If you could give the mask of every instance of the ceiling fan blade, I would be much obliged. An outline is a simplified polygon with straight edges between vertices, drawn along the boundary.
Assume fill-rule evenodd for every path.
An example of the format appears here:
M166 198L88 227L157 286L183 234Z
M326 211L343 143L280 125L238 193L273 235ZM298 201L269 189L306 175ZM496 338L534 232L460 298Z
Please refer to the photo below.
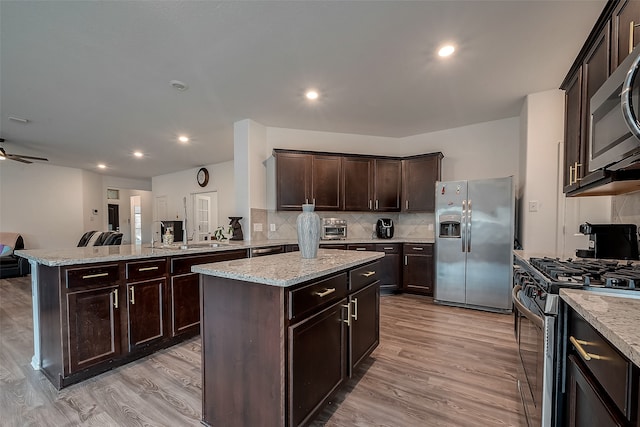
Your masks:
M20 158L22 157L10 156L10 155L6 157L10 160L21 162L21 163L32 164L33 162Z
M28 159L44 161L48 161L48 159L47 158L37 157L25 155L8 154L7 157L10 158L17 158Z

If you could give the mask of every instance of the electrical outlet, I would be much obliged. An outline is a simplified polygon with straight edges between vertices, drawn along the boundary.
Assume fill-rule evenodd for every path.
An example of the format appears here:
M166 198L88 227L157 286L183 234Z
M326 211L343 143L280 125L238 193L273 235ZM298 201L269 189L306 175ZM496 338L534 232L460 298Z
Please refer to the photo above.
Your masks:
M274 224L270 224L270 230L271 232L275 232L276 230L276 225Z
M263 231L263 228L262 223L254 223L253 226L254 226L253 228L255 232L259 232Z
M537 200L533 200L529 201L529 212L538 212L539 204Z
M433 231L434 229L434 224L430 223L429 225L428 223L428 231Z

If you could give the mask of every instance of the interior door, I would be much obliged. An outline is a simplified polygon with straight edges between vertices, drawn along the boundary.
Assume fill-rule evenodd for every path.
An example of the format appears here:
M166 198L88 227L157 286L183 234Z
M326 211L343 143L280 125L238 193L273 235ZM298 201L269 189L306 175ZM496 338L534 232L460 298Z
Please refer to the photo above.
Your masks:
M108 231L119 231L119 205L115 204L108 204Z
M195 199L195 214L196 236L196 241L203 241L208 240L209 236L212 232L211 223L211 197L208 195L204 195L196 194Z

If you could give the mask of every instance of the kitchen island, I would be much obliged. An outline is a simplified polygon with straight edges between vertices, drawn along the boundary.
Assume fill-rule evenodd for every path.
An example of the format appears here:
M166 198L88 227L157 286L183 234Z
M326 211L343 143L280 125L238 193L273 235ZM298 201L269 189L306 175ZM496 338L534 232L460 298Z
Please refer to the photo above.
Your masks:
M379 341L379 260L384 253L319 249L317 259L303 259L296 252L266 257L193 266L192 271L201 274L201 314L203 397L202 422L207 425L266 426L298 426L308 424L363 360L375 349Z

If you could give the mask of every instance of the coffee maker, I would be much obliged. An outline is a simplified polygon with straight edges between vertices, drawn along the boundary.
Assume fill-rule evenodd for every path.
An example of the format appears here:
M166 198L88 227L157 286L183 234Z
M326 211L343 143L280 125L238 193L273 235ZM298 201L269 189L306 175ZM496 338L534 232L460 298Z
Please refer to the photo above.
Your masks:
M585 223L580 225L579 232L589 236L589 240L588 249L580 249L576 250L576 256L586 258L612 259L625 260L639 260L637 226L634 224L595 224Z
M394 225L392 219L388 218L381 218L377 220L376 227L376 234L378 238L387 239L392 238L394 233Z

